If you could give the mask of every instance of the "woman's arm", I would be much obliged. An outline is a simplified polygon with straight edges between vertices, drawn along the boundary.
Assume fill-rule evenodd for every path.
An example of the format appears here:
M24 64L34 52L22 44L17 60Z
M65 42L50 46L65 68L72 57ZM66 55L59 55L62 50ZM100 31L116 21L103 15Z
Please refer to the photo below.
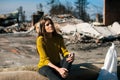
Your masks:
M67 49L66 50L66 46L65 46L63 37L61 36L59 40L60 40L60 45L61 53L62 53L64 57L68 55L69 55L69 53Z
M37 38L37 44L36 42L37 46L37 50L40 56L40 60L39 64L43 66L46 65L48 65L49 61L50 62L49 58L46 54L44 43L43 38L42 36L41 36Z
M69 53L68 50L67 50L65 45L64 42L63 38L60 39L61 43L60 41L61 47L61 53L65 56L63 57L68 56L66 59L69 63L74 61L74 58L75 54L73 53Z

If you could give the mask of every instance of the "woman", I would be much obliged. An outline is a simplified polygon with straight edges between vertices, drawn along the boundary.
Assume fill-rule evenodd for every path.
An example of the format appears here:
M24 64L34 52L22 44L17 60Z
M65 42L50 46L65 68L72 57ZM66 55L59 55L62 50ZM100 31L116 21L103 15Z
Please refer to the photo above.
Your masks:
M73 53L69 53L64 44L64 42L62 36L58 34L57 33L55 29L53 21L49 18L44 18L42 19L35 25L37 33L38 33L37 42L36 40L37 50L38 52L40 57L39 64L38 62L39 73L47 77L51 80L66 80L64 79L68 76L71 65L74 60L74 55ZM62 61L61 58L60 53L63 57Z

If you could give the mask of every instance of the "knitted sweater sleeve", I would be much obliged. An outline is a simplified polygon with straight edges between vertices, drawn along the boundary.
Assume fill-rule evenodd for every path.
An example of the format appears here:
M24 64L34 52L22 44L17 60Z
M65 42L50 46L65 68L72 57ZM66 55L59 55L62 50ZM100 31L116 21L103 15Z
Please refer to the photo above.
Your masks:
M65 45L64 42L63 38L60 39L61 49L61 53L62 53L64 57L69 54L68 50L67 50Z
M36 45L37 43L37 49L40 56L40 61L38 65L41 64L42 65L46 65L50 62L49 58L46 54L43 40L43 37L38 37L36 43L37 41Z

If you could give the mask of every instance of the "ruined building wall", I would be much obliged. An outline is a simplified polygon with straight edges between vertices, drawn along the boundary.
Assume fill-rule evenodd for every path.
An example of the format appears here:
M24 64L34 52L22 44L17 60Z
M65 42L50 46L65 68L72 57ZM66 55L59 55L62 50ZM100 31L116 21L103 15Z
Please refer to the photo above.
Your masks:
M103 22L105 25L109 25L116 21L119 22L120 22L120 0L104 0L104 11L103 16L104 14L103 18Z

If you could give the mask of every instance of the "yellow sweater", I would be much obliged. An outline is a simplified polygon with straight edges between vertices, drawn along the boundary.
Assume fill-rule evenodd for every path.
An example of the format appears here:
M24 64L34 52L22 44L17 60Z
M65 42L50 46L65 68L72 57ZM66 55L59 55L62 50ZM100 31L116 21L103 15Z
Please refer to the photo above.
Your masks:
M37 43L37 48L39 55L40 59L38 64L38 68L40 68L45 65L48 65L49 62L54 63L52 64L56 64L59 63L61 59L60 58L60 54L58 53L60 53L64 56L68 55L69 53L64 44L63 38L59 36L51 38L46 39L49 40L45 43L43 40L43 36L40 36L38 37L36 43L37 41L36 45Z

